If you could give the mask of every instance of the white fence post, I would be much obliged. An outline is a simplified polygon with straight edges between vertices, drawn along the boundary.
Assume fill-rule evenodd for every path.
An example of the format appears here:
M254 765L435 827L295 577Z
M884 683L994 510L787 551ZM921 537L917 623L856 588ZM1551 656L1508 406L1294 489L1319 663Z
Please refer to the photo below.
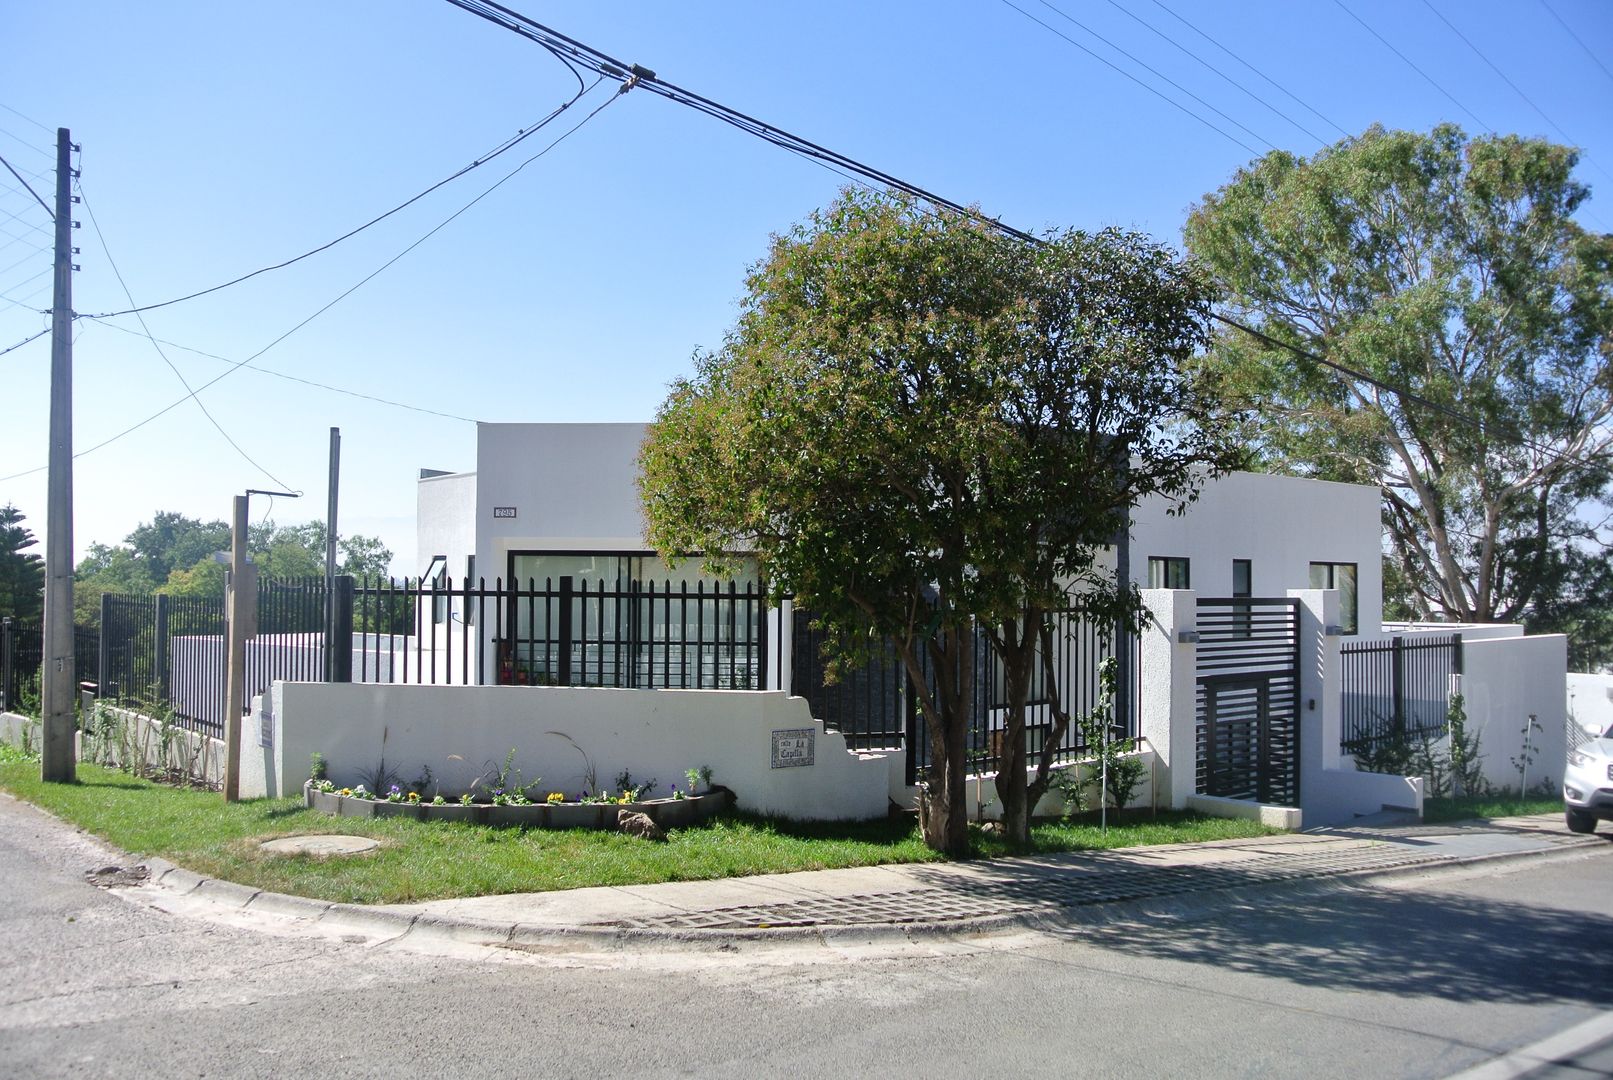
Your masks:
M1142 631L1139 729L1158 759L1161 801L1173 809L1185 808L1188 797L1195 791L1197 758L1196 731L1196 594L1189 590L1143 590L1143 600L1154 621Z

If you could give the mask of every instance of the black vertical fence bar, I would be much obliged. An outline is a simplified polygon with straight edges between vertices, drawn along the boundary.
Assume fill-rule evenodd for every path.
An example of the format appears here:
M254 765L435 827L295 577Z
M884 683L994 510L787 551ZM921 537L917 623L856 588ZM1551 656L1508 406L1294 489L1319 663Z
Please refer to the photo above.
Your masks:
M561 686L572 686L572 657L570 644L573 639L573 577L563 575L559 580L558 642L559 652L556 675Z

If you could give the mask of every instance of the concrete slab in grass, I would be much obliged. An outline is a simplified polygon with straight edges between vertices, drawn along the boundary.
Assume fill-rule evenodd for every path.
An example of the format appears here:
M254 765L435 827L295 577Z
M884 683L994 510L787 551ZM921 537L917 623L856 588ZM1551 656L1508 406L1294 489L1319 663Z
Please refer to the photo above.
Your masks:
M1187 808L1210 816L1258 821L1267 826L1296 831L1302 827L1302 813L1299 808L1280 806L1199 794L1194 794L1187 797Z

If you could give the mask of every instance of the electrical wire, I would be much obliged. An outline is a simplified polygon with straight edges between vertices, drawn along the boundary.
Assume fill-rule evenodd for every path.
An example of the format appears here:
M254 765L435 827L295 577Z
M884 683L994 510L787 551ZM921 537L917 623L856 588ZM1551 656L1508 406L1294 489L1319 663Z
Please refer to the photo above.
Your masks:
M0 350L0 356L3 356L26 345L35 340L49 333L51 328L47 327L5 348Z
M399 204L340 236L291 258L266 266L213 286L157 303L117 311L81 316L93 319L109 318L159 309L208 295L247 281L260 275L287 267L332 248L396 214L457 179L494 160L544 128L585 94L584 89L531 126L522 129L490 151Z
M1563 29L1612 82L1613 80L1613 72L1602 61L1586 44L1583 40L1551 6L1546 0L1540 0L1541 4Z
M1457 37L1527 104L1563 138L1569 143L1578 145L1578 141L1571 136L1547 114L1452 22L1428 0L1422 0L1423 4ZM1613 175L1582 152L1583 159L1594 166L1606 176L1613 180Z
M0 162L34 198L50 217L53 222L55 219L55 214L51 209L32 187L4 156L0 156Z
M194 393L199 393L253 362L341 301L405 256L533 163L544 156L584 126L635 84L629 81L581 120L472 199L452 214L368 275L244 360L195 388ZM104 440L75 454L75 459L94 452L144 427L190 399L187 395ZM39 467L0 477L2 483L45 470L47 466ZM588 89L598 86L600 80L596 80Z
M44 124L8 105L0 102L0 109L3 109L39 128L48 134L54 135L55 131Z
M639 65L626 63L571 38L491 0L445 0L451 4L574 59L584 68L618 79L707 114L801 156L826 161L856 175L861 183L883 185L932 205L970 218L1009 236L1039 246L1048 241L896 177L662 80L652 71ZM1403 388L1394 386L1328 358L1270 336L1216 311L1208 317L1315 363L1394 394L1401 402L1420 405L1447 415L1485 434L1483 422ZM1563 462L1596 465L1586 459L1568 456L1529 440L1519 439L1519 444ZM1354 18L1341 0L1334 1Z
M1298 120L1279 109L1269 101L1257 94L1191 49L1127 8L1117 0L1105 0L1114 8L1167 42L1292 126L1300 130L1318 144L1325 144L1328 140L1312 131Z
M1491 134L1495 133L1493 128L1486 124L1431 76L1352 10L1341 0L1334 0L1335 4L1382 44L1416 72L1426 81L1471 118L1477 124Z
M267 478L284 489L290 487L245 451L208 409L183 374L171 360L151 332L142 313L135 312L144 336L187 391L187 398L193 401L207 420L241 458ZM132 308L136 305L131 292L112 254L82 185L77 184L77 191L107 261Z
M303 385L358 399L433 416L471 423L479 423L476 419L352 390L253 364L244 363L221 355L161 338L156 338L158 342L170 348L226 363L234 367L246 367L256 372ZM145 336L141 332L109 321L97 321L84 324L139 337Z
M1047 0L1038 0L1042 5L1091 36L1226 120L1269 148L1276 149L1272 142L1130 52L1124 49ZM1033 16L1009 0L1001 0L1008 6L1091 55L1097 55ZM1253 153L1258 152L1239 142ZM1116 71L1120 70L1117 66L1110 64ZM1140 80L1132 79L1142 85Z
M1275 88L1338 132L1343 137L1348 137L1351 133L1279 83L1214 37L1170 7L1160 0L1150 0L1158 7Z

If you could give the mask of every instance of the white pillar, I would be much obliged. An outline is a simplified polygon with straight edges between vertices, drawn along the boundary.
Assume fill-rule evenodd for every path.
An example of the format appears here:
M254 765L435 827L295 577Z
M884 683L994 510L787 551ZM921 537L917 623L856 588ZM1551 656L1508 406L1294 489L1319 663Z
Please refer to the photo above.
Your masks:
M1338 590L1290 589L1286 595L1299 601L1298 695L1300 739L1300 799L1308 823L1318 817L1310 810L1325 801L1328 794L1324 770L1354 769L1345 763L1340 745L1342 733L1342 707L1340 673L1339 598Z
M1158 758L1159 802L1173 809L1185 808L1188 796L1194 793L1197 767L1196 720L1196 594L1189 590L1143 590L1143 601L1153 620L1142 632L1139 731Z

